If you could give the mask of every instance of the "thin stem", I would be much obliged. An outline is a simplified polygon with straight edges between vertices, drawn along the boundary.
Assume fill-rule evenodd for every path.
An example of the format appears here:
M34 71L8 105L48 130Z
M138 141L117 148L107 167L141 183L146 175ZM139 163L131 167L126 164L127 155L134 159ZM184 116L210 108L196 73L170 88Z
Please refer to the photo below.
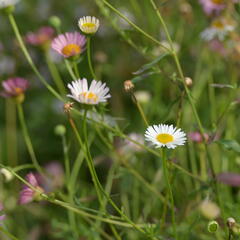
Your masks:
M97 78L94 72L93 65L92 67L91 54L91 37L87 37L87 51L88 63L90 71L92 75L93 79L97 80Z
M163 170L165 181L167 186L168 194L170 198L171 203L171 207L172 221L173 227L175 238L175 240L179 239L178 238L177 232L176 230L175 213L174 199L173 197L171 185L169 180L169 176L167 163L166 150L164 147L162 150L162 156Z
M69 61L66 59L64 61L67 69L72 79L72 80L76 80L77 78L74 72L73 71Z
M135 96L133 92L131 93L133 101L136 105L139 112L146 126L149 126L149 124L145 114L143 110L141 105Z
M63 100L62 96L57 93L47 82L38 70L33 61L24 43L22 38L15 20L13 15L10 12L8 15L9 20L14 32L19 44L21 49L25 56L28 62L32 69L39 79L46 87L57 99L62 100Z
M18 113L19 119L21 125L24 138L29 154L32 160L33 164L38 171L42 174L44 175L43 171L37 160L33 147L30 136L29 135L27 127L25 120L23 109L21 104L17 104Z
M169 52L171 52L171 50L163 45L162 45L160 41L159 41L143 30L131 21L126 17L119 11L108 2L106 0L102 0L102 2L106 5L118 15L131 25L131 26L141 33L146 37L152 41L159 45L164 49Z
M78 65L76 60L73 60L73 67L75 74L75 75L79 80L80 78L80 73L79 75Z
M137 230L143 234L148 235L142 228L137 225L125 215L113 201L104 190L99 180L93 164L92 158L90 152L85 148L84 147L81 139L75 124L71 117L69 115L69 120L72 127L79 142L81 147L83 147L83 148L85 152L86 158L91 175L95 185L96 190L98 191L100 190L104 196L105 197L106 197L109 202L117 212L121 215L124 220L130 224ZM155 237L151 237L151 239L156 239ZM86 116L86 110L84 115ZM102 205L102 202L99 203ZM84 117L85 119L87 118L85 117Z
M65 135L63 135L62 138L63 151L64 155L65 171L66 173L66 182L69 182L70 178L70 162L68 154L68 148Z
M48 67L52 77L58 89L61 94L61 95L65 95L66 94L66 90L64 84L57 68L53 61L52 61L48 51L48 48L45 52L45 56Z
M3 227L0 226L0 232L4 233L4 234L12 240L20 240L18 238L14 236L3 228Z

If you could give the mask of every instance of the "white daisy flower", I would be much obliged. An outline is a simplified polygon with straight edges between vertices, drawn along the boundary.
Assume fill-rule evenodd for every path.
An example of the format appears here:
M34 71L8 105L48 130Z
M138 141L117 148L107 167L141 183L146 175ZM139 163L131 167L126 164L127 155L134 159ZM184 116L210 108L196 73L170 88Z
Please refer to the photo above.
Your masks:
M224 19L216 19L218 20L214 20L211 24L211 26L204 30L201 34L201 38L207 41L214 40L212 39L217 38L221 41L223 41L227 35L228 33L233 31L235 27L233 22L230 22Z
M165 146L170 149L174 149L176 146L180 145L184 145L184 144L186 140L186 134L180 129L174 128L173 125L170 125L161 124L157 125L149 126L146 131L145 136L146 140L153 143L155 146L156 144L156 148L165 147Z
M0 9L3 8L4 8L15 5L19 0L0 0Z
M81 31L86 34L92 34L96 33L99 27L99 21L96 17L92 16L94 17L89 16L85 16L85 17L80 18L78 22L78 25Z
M68 84L68 88L70 89L71 93L72 94L67 95L67 96L72 98L79 102L84 104L95 105L101 102L106 102L107 98L110 98L111 96L109 93L109 89L110 88L106 87L106 84L101 82L101 81L92 80L90 87L88 89L88 84L87 79L83 78L82 80L80 79L74 81L70 84Z

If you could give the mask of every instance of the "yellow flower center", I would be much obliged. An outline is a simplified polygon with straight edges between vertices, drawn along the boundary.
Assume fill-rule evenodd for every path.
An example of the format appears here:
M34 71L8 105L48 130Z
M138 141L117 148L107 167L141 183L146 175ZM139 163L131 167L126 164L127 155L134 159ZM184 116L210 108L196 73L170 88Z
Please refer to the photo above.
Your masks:
M219 5L223 4L224 0L212 0L213 3Z
M92 28L96 27L96 24L89 22L85 23L83 23L82 26L88 28Z
M19 95L23 92L22 88L16 87L14 90L17 95Z
M158 134L156 138L160 143L165 144L166 144L173 141L174 139L172 135L163 133L164 134Z
M81 47L79 45L73 44L69 44L67 45L62 49L62 53L66 56L71 56L75 55L80 54L81 50Z
M224 28L224 24L220 21L217 20L213 22L212 25L214 27L218 29L223 29Z
M81 94L86 98L90 100L93 100L95 103L98 99L98 96L92 92L85 92Z

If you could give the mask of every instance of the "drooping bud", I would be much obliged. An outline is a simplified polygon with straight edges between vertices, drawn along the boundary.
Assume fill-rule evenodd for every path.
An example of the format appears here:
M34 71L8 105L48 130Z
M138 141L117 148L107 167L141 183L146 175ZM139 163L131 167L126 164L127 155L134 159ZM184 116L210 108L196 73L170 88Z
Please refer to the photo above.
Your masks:
M124 88L126 92L128 92L134 89L134 85L131 80L128 80L124 81Z
M192 79L189 77L185 77L185 82L188 87L191 87L193 83Z
M232 229L235 225L236 223L235 219L231 217L227 219L227 224L228 228Z

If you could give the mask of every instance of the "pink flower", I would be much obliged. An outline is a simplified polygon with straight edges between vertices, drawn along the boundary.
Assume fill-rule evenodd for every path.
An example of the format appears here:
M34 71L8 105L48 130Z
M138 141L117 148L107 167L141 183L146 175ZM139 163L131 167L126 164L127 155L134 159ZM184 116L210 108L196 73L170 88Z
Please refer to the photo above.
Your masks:
M29 84L27 80L23 78L17 77L15 78L10 78L7 80L2 82L2 85L4 89L5 90L1 92L0 95L4 97L16 97L23 94L27 89L29 86Z
M51 162L45 166L46 175L48 176L37 175L37 179L39 183L43 188L45 192L51 192L58 188L61 188L64 184L64 171L62 167L62 165L57 162Z
M64 34L62 34L60 35L53 40L51 45L53 49L66 58L79 55L84 51L84 46L86 42L86 40L85 36L81 35L80 33L76 32L70 33L72 32L68 32Z
M1 226L1 222L6 218L6 215L1 213L2 212L4 208L3 209L3 205L0 201L0 224Z
M54 35L54 29L52 27L44 26L45 27L41 27L38 31L34 32L28 32L25 38L27 43L32 44L30 45L38 46L43 45L50 42L53 39Z
M217 14L222 10L225 8L224 0L199 0L199 1L202 6L204 11L207 15L211 15L213 13L217 13Z
M20 193L19 203L22 204L26 204L35 200L40 200L40 193L38 192L40 191L41 192L43 193L44 192L42 188L40 187L36 177L33 173L29 173L25 178L28 183L34 188L38 190L40 190L38 191L36 191L31 188L27 185L24 185L22 191Z
M223 172L225 173L222 173L218 174L217 179L220 182L227 185L231 186L236 187L240 186L240 175L235 173Z
M227 49L225 48L223 43L217 39L214 39L209 42L209 46L212 51L217 52L222 56L226 56L227 54Z
M203 141L201 133L196 131L197 132L192 132L188 133L188 137L191 141L199 143L203 142ZM209 137L208 134L204 133L204 136L207 141L208 141Z

